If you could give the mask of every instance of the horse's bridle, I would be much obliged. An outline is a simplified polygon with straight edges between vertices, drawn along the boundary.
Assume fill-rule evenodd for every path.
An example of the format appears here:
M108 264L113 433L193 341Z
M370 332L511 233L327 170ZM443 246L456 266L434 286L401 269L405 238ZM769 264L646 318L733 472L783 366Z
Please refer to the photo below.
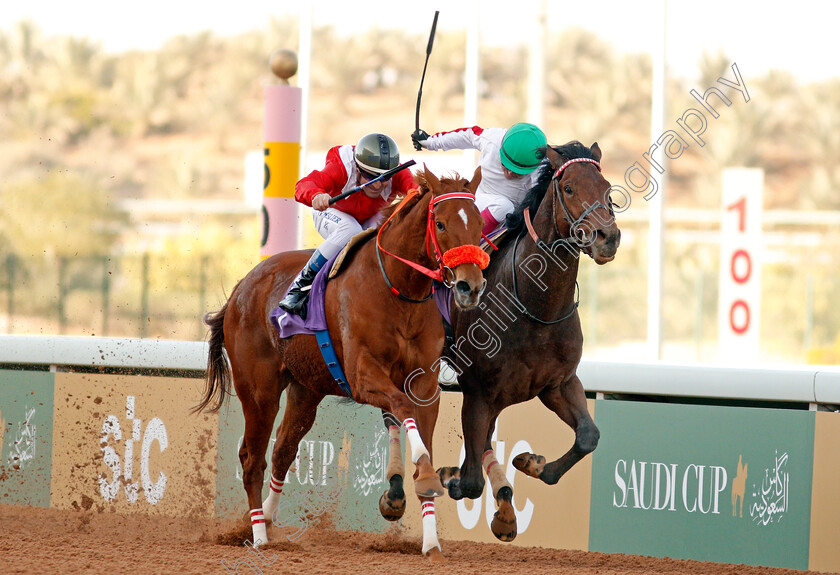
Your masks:
M431 256L429 252L431 240L434 252L432 259L438 263L438 270L432 270L421 265L396 255L382 248L380 242L380 237L384 229L395 215L407 204L408 200L419 194L419 190L413 189L405 197L387 220L380 227L376 239L376 248L377 258L381 273L389 289L402 300L412 303L422 303L430 299L434 294L434 284L429 295L422 299L417 300L404 295L392 284L385 270L381 254L383 252L406 264L410 267L432 279L440 282L447 287L452 287L455 279L453 268L466 263L472 263L478 265L481 269L485 269L489 263L489 256L480 247L473 245L462 245L442 252L437 238L434 214L435 206L444 201L456 199L467 199L475 202L474 194L463 192L454 192L436 196L431 192L432 196L429 203L425 239L427 254Z
M555 231L558 236L562 235L557 225L556 212L556 205L558 197L564 213L564 219L570 226L570 238L560 238L558 241L574 244L577 249L581 249L588 253L588 248L580 245L584 238L579 237L577 230L591 212L600 207L605 209L614 218L614 212L611 205L606 206L599 201L592 205L588 205L577 219L574 219L560 190L560 181L565 170L569 166L576 163L591 163L595 165L600 173L601 169L598 161L588 158L576 158L568 161L559 167L552 177L551 183L553 187L554 194L552 198L552 220ZM524 210L526 228L535 242L545 244L536 233L531 225L528 208Z
M560 181L563 173L568 166L577 163L593 163L601 171L600 162L589 158L574 158L561 165L555 172L550 182L553 186L552 203L552 221L558 238L550 245L543 241L535 231L531 222L529 208L524 208L523 217L525 225L529 234L540 249L553 253L553 244L566 244L567 248L588 253L589 247L580 245L584 238L580 238L576 231L590 213L599 207L606 209L610 214L615 215L611 206L605 206L600 202L587 206L578 218L574 219L567 206L560 188ZM576 280L575 285L576 290L575 301L570 311L560 318L548 321L538 318L529 312L519 298L516 277L516 250L522 234L518 234L515 240L511 260L512 282L512 295L526 317L538 323L545 325L557 324L571 317L579 307L579 287ZM556 206L558 198L564 213L564 219L570 226L570 237L563 237L557 225Z

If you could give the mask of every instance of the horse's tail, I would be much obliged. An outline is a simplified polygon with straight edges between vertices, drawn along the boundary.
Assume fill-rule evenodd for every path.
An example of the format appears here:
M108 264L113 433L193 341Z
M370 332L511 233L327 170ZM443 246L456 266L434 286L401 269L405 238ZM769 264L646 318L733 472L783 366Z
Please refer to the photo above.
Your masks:
M204 395L200 403L192 409L193 414L204 410L210 413L218 412L224 403L226 396L230 394L232 375L224 345L225 341L223 325L228 304L227 301L218 312L205 314L204 323L210 328L209 339L208 361L205 379L205 390Z

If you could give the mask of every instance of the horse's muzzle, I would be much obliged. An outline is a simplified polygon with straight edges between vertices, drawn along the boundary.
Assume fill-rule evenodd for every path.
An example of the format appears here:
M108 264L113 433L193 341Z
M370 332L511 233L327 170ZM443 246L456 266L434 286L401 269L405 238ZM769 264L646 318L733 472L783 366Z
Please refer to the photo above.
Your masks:
M452 289L455 303L460 308L466 310L471 309L478 305L480 298L486 287L486 280L482 278L478 283L465 280L460 280L456 281Z
M596 241L591 245L589 254L598 265L602 265L611 261L614 259L618 248L620 244L620 230L616 229L610 233L605 233L599 230Z

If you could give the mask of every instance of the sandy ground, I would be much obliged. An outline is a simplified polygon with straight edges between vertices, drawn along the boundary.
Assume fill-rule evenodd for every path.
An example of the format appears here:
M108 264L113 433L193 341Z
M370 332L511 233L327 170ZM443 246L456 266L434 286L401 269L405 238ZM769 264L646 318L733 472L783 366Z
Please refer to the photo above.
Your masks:
M371 534L331 530L327 524L310 529L293 543L282 537L283 533L275 529L268 535L280 543L270 543L259 556L239 543L250 536L250 528L242 523L135 515L98 514L90 511L69 511L0 505L0 573L74 574L78 573L115 574L230 573L240 559L238 574L257 573L241 560L248 557L264 574L380 574L419 573L446 570L461 574L508 575L521 572L572 575L595 574L606 575L629 574L641 575L688 574L788 575L810 573L802 571L612 554L516 547L494 544L442 541L445 556L444 563L435 563L420 554L420 540L402 537L396 529L386 534ZM230 571L223 565L222 560L229 562Z

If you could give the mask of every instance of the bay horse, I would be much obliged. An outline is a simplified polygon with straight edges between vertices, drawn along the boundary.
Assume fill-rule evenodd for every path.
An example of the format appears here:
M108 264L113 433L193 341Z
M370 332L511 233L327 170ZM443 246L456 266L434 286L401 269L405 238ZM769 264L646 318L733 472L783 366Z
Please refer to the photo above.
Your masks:
M498 508L490 527L496 537L510 542L518 533L512 503L513 492L490 445L497 417L506 407L537 398L575 431L575 443L562 457L547 463L545 457L525 452L514 459L516 470L554 485L570 468L598 446L599 432L587 409L585 392L575 372L582 355L583 337L577 310L576 283L580 251L588 254L599 266L613 260L621 239L609 195L610 185L600 171L601 150L596 143L588 148L577 141L546 150L548 164L541 167L537 183L507 221L508 230L485 272L489 287L483 299L496 305L482 305L485 311L452 308L451 317L455 340L445 353L456 372L463 393L462 420L466 456L462 466L438 470L453 499L480 497L484 488L486 471ZM486 335L496 339L501 353L492 353ZM476 334L480 327L484 331L480 339Z
M388 411L405 428L415 468L414 483L423 511L423 553L440 554L434 514L434 498L445 493L432 463L432 440L439 402L417 406L406 392L425 398L434 396L438 382L435 373L415 375L416 367L431 364L443 352L444 330L431 294L433 278L452 284L456 306L466 309L476 306L486 283L481 272L489 257L478 247L483 223L473 197L482 176L478 168L471 181L457 177L439 179L427 169L415 175L419 188L408 194L399 205L386 207L374 242L371 237L345 256L343 271L326 284L324 306L334 351L346 375L353 400ZM326 395L344 395L324 362L315 335L303 334L281 339L270 317L293 279L312 253L308 250L280 253L261 262L238 283L221 310L204 318L209 328L209 352L205 392L196 410L219 411L233 383L245 416L244 440L239 451L255 546L268 541L264 519L275 512L285 476L298 451L298 444L313 425L319 404ZM397 520L406 509L402 482L405 470L401 458L390 461L386 474L392 487L379 503L385 519ZM270 492L265 502L262 498L266 452L282 393L286 391L286 405L271 458ZM399 426L389 429L399 448Z

